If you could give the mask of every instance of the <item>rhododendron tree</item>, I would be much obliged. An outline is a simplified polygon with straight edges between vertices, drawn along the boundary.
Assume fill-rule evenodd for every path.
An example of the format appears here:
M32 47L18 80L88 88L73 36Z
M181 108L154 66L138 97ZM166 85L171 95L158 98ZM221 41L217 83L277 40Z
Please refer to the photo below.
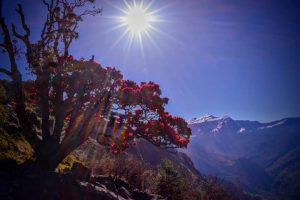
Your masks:
M25 17L20 4L17 10L21 20L21 26L24 30L24 34L19 33L15 25L9 30L2 15L0 18L0 23L3 35L1 47L9 57L10 69L0 67L0 72L5 74L11 79L10 84L6 86L7 90L13 94L9 104L15 107L17 116L22 132L35 151L36 161L43 169L52 170L69 154L83 143L90 137L95 137L100 144L108 145L112 153L117 154L122 152L139 138L145 139L157 146L167 148L186 147L189 141L190 131L184 119L170 115L165 109L168 99L161 96L159 85L152 82L138 84L129 80L124 80L122 74L113 67L103 67L92 59L88 60L75 58L68 53L72 41L78 38L77 28L84 15L95 15L102 11L95 8L91 10L83 10L84 5L93 2L89 0L72 1L51 0L43 2L47 8L48 14L41 33L41 38L34 42L30 40L30 30L26 23ZM29 70L34 76L34 80L22 81L22 75L17 67L16 57L18 53L14 39L20 40L25 45L26 51L25 57L27 61Z

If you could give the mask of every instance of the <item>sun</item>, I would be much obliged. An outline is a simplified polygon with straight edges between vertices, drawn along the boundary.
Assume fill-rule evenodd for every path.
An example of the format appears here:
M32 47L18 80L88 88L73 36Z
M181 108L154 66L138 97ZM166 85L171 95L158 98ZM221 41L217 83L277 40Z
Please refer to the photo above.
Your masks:
M149 31L154 28L153 27L153 23L157 21L158 21L158 17L153 14L156 12L151 12L149 9L150 5L145 5L141 0L139 4L135 2L134 0L132 4L127 3L129 2L124 1L126 6L125 10L122 9L122 13L123 15L119 17L119 21L120 25L121 26L126 28L126 32L130 34L131 37L136 37L136 36L140 38L143 34L149 34Z
M138 5L137 4L133 4L133 5L128 7L128 10L125 11L125 15L120 18L122 23L125 25L130 33L134 35L137 35L148 32L151 26L151 24L154 20L155 18L147 9L147 7L144 7L142 3Z
M141 50L142 54L144 54L144 43L149 42L157 49L159 50L159 46L156 41L157 37L154 40L153 34L158 34L169 37L170 36L158 28L160 22L162 23L167 21L162 19L159 13L164 9L168 7L168 4L167 4L156 9L153 9L154 5L153 4L154 0L146 1L150 3L146 3L142 0L133 0L131 1L123 0L123 4L122 6L111 3L109 4L120 11L119 15L115 15L110 17L115 24L109 31L119 29L121 34L120 35L111 46L110 51L117 45L120 43L124 44L123 48L127 51L131 50L132 45L139 43Z

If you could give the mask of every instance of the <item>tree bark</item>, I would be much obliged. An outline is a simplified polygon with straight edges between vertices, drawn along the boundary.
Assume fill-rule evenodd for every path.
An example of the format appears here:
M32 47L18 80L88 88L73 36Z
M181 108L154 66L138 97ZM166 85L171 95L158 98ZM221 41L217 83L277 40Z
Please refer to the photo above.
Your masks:
M49 107L49 73L48 75L47 72L42 71L40 76L38 74L37 81L39 89L38 92L39 90L40 105L39 103L41 113L42 123L42 133L43 141L48 140L50 137L50 129L49 114L50 116ZM45 70L47 69L42 69Z
M49 170L54 170L58 165L60 163L73 151L76 149L87 140L90 135L94 130L95 125L98 118L94 117L101 113L100 104L100 102L97 102L96 104L86 111L86 115L83 120L81 126L75 129L77 130L69 129L74 132L72 132L66 133L66 135L61 143L58 147L49 166L50 166Z
M64 118L65 112L63 96L63 91L61 81L61 74L59 74L55 77L54 84L55 97L54 102L54 111L55 123L52 138L57 146L58 145L59 145L61 137L61 133L63 128L64 122Z

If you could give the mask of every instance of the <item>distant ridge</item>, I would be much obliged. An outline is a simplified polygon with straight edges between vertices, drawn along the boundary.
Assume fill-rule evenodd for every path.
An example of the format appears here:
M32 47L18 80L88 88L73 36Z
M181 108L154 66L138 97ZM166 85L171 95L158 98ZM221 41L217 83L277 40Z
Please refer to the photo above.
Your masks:
M300 167L300 118L294 117L282 119L266 123L261 123L257 121L243 120L235 120L230 117L226 116L219 117L211 115L207 115L189 120L189 126L192 130L192 134L191 141L186 152L191 158L196 168L203 173L217 176L223 179L231 181L240 186L244 189L249 192L278 197L279 196L285 199L300 199L300 175L299 171Z

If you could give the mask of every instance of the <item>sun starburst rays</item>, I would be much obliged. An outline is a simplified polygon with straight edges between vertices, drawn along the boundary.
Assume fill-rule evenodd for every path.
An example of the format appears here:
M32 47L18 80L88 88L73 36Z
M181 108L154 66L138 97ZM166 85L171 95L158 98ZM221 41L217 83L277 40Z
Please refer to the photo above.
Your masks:
M112 51L119 43L124 42L123 50L129 51L134 44L138 45L141 51L142 57L145 55L144 50L145 44L148 40L156 49L160 49L156 41L153 36L154 33L157 33L162 36L169 36L167 34L157 28L157 23L166 22L159 17L159 12L166 7L161 7L157 9L153 10L151 8L154 1L150 1L150 2L146 4L142 1L136 1L134 0L130 2L125 0L124 1L123 8L116 5L110 4L111 5L122 13L118 16L113 16L109 17L117 24L108 31L114 31L118 29L123 31L120 35L115 41L109 50Z
M123 15L118 17L118 23L119 21L118 27L125 27L126 31L132 36L135 37L140 38L142 34L144 34L149 31L150 26L153 22L157 21L157 17L151 14L148 10L149 5L145 7L142 1L139 5L134 2L134 4L130 6L128 3L126 3L127 9L126 11L123 11Z

